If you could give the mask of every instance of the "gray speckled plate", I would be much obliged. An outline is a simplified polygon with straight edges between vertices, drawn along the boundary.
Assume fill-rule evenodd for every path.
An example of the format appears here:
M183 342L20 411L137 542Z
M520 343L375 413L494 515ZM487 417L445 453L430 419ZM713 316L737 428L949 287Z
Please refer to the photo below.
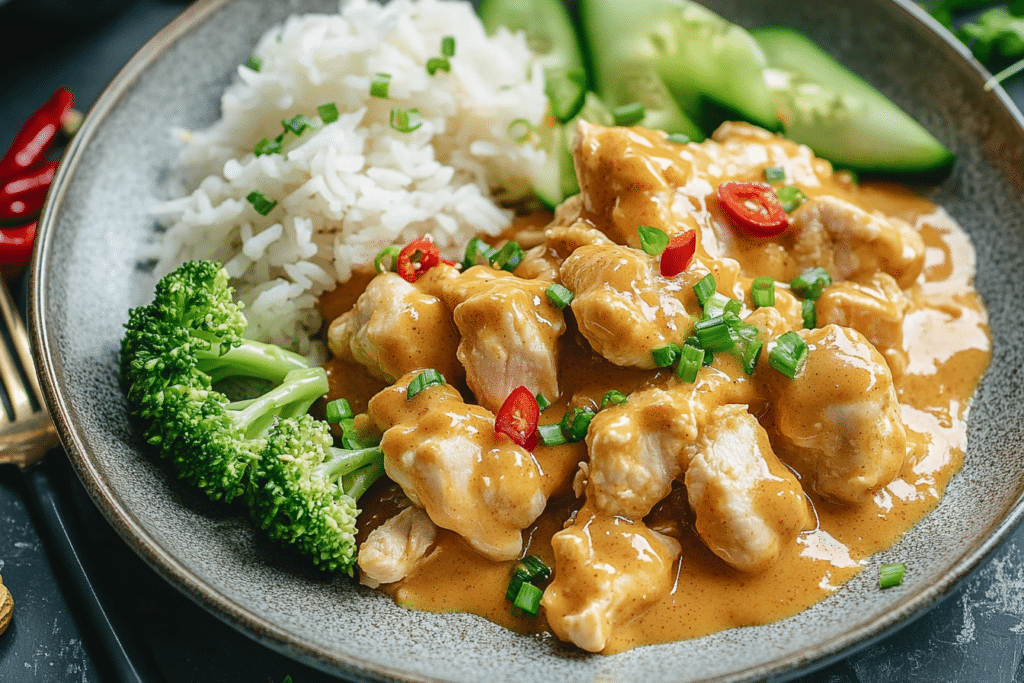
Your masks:
M1024 341L1019 331L1024 265L1024 135L1020 119L1001 90L983 91L983 79L964 49L949 42L910 1L864 0L854 3L790 0L781 14L777 0L721 0L707 4L745 26L784 22L803 30L918 118L960 157L952 174L933 193L976 239L980 269L977 284L990 308L994 342L994 362L972 409L970 446L965 465L938 508L880 559L908 559L913 567L901 589L879 591L873 571L864 572L828 599L797 616L772 625L732 630L692 641L641 648L610 657L584 655L551 640L523 638L470 615L414 613L395 607L388 598L339 579L328 579L275 552L238 510L212 505L170 479L140 447L117 382L117 352L128 309L148 296L149 279L136 266L156 232L147 208L167 195L167 173L177 154L167 131L175 127L200 128L216 119L220 93L261 33L289 12L331 8L326 0L214 0L194 6L141 50L100 99L71 145L43 218L32 288L31 320L44 385L67 450L95 502L126 541L166 579L221 618L269 646L328 671L361 678L509 682L526 680L591 681L735 681L788 676L838 657L921 614L950 591L1006 534L1024 513L1024 380Z

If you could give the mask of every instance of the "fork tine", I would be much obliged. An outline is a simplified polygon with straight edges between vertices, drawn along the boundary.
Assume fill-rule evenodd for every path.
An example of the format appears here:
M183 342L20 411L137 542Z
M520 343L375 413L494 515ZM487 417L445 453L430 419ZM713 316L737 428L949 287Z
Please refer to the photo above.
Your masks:
M32 415L34 409L21 373L18 368L18 364L8 350L6 343L0 343L0 375L12 407L15 420L24 419ZM24 357L19 346L24 347L24 352L29 358L28 364L23 366L27 378L38 386L27 342L27 333L5 283L0 279L0 314L9 331L17 352L24 364Z
M29 343L29 338L27 330L14 302L6 282L0 277L0 315L7 323L13 345L23 368L31 390L36 401L43 407L43 399Z

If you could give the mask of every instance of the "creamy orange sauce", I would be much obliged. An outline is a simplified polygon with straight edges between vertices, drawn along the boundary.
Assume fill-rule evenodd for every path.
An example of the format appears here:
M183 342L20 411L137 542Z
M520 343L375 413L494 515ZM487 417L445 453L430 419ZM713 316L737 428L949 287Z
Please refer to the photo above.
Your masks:
M729 171L730 157L690 144L681 152L656 145L646 159L629 156L628 163L648 166L635 172L649 180L650 195L634 193L613 182L592 191L581 213L606 233L626 243L633 237L625 226L652 225L673 233L681 228L666 222L664 206L650 197L669 190L689 203L688 228L718 231L718 244L749 273L786 270L784 243L742 242L721 227L727 225L710 187L695 181L687 164L705 173L712 165L736 180L762 180L764 166L785 165L788 177L810 196L829 195L914 223L926 246L924 272L906 292L912 304L901 325L907 367L893 379L908 437L907 458L898 477L859 505L831 502L805 485L816 522L768 568L756 573L738 572L712 553L697 536L682 482L644 518L645 525L678 541L682 547L669 594L635 619L617 628L603 652L611 653L646 644L692 638L733 627L768 623L790 616L827 597L857 572L873 566L870 555L889 546L937 505L951 477L960 469L966 444L966 417L971 397L991 357L984 307L972 287L974 265L968 240L934 205L903 188L881 184L854 185L844 174L833 174L825 162L794 154L792 147L750 138L750 157ZM470 612L527 635L550 632L543 615L530 619L517 613L504 596L514 561L495 562L478 553L453 532L440 530L435 546L410 577L383 587L400 605L418 610ZM670 372L619 367L594 354L569 315L567 332L559 341L561 398L541 415L541 424L557 422L571 404L595 407L609 388L625 393L674 381ZM545 513L523 532L524 550L554 566L551 539L585 502L573 493L572 483L580 462L588 459L585 443L551 447L538 446L535 454L549 499ZM385 385L354 364L334 359L328 366L332 395L347 397L358 411ZM382 481L361 500L360 537L393 515L405 503L396 485ZM350 308L370 278L364 272L320 301L326 320ZM734 358L720 353L713 366L740 382L748 380ZM607 204L615 204L619 224L608 224ZM537 231L537 217L510 230ZM719 291L727 291L731 283L720 278ZM617 169L614 178L630 178ZM914 558L905 558L912 572ZM700 246L706 256L711 244Z

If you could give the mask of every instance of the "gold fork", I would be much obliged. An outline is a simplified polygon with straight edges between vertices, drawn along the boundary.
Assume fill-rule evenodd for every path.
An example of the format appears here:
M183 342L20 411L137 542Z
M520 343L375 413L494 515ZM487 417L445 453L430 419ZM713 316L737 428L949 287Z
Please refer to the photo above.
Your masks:
M27 330L5 282L0 277L0 318L10 338L10 344L16 352L13 356L7 343L0 336L0 378L11 404L8 411L0 403L0 464L13 464L23 468L33 464L59 443L58 435L44 404L29 345Z

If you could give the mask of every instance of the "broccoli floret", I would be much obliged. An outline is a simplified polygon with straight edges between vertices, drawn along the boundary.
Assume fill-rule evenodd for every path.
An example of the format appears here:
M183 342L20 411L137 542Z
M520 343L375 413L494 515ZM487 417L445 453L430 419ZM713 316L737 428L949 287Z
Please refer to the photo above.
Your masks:
M246 476L264 449L264 437L275 421L301 415L329 389L324 369L310 366L304 357L273 345L244 339L247 323L240 303L235 303L227 274L216 261L191 261L164 277L158 284L152 304L131 310L121 350L121 372L131 412L146 423L145 439L158 448L182 478L202 489L211 499L231 501L244 491ZM274 387L258 398L234 403L213 384L228 377L255 378L271 383Z
M355 523L358 512L356 501L384 472L382 452L376 447L348 450L336 448L327 423L303 415L298 418L279 422L269 432L265 451L253 470L248 499L254 521L275 540L292 546L312 557L315 564L328 571L341 570L352 575L356 558Z

